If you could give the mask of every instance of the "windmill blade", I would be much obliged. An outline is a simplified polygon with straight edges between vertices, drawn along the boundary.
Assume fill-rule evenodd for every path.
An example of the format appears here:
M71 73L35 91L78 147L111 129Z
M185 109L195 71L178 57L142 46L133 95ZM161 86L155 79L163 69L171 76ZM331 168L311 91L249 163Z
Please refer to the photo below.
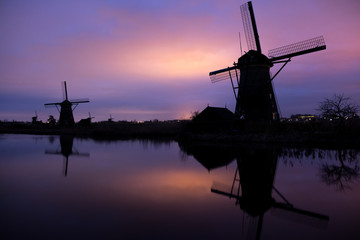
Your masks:
M215 71L209 73L210 78L212 83L214 83L225 80L231 80L232 77L235 77L239 75L240 70L235 66L231 67L230 67L222 69Z
M319 36L314 38L303 41L285 46L269 50L268 55L271 61L275 61L305 54L326 49L325 41L324 40L323 36Z
M314 227L320 229L326 229L329 223L329 216L300 209L296 208L293 207L287 204L281 203L275 203L275 207L270 210L271 215L276 217L281 218L287 221L292 221L297 223Z
M50 154L57 155L61 154L61 151L46 150L45 150L45 154Z
M60 105L62 103L47 103L43 105L47 106L56 105Z
M85 103L90 102L88 98L83 98L85 99L79 99L71 100L70 102L73 104L81 103Z
M80 153L75 151L76 152L72 152L71 156L72 155L80 157L90 157L90 154L88 153Z
M278 208L292 212L302 215L319 219L326 220L328 221L329 220L329 216L322 214L309 211L293 207L292 205L287 204L283 203L275 202L273 206L276 208Z
M216 182L214 182L211 188L211 192L221 195L223 195L231 198L235 198L239 200L241 199L241 196L238 195L233 193L232 191L232 187L228 185Z
M259 37L257 29L256 24L254 13L251 1L248 2L240 6L240 10L242 18L243 25L246 38L246 41L248 46L248 50L256 50L261 53L261 49L260 44Z

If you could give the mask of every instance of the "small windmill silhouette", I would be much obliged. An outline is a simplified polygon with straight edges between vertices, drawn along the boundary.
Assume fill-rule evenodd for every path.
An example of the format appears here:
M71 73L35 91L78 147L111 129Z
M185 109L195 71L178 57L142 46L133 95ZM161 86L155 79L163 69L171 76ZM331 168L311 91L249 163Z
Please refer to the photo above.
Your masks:
M64 86L65 100L61 102L51 103L43 104L47 106L55 105L60 113L59 121L59 125L62 126L73 126L75 123L74 119L73 112L80 102L81 103L87 103L90 101L87 99L79 100L75 100L69 101L68 98L67 88L66 81L64 81ZM60 105L60 109L59 111L59 107Z
M247 45L249 50L235 62L232 67L229 67L215 71L209 73L210 78L213 83L224 80L231 80L232 86L236 101L235 113L238 117L250 120L270 121L279 119L279 113L272 84L272 81L291 59L293 57L310 53L326 49L324 38L322 36L310 39L268 51L268 57L262 54L253 8L251 1L240 6L240 7ZM279 70L271 77L270 72L270 68L279 63L283 64Z

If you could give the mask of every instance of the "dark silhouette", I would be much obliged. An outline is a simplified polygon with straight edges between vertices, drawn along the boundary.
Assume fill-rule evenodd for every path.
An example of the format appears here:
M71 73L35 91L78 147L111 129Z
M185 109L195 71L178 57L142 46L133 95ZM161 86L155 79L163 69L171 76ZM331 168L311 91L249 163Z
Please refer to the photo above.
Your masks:
M264 121L266 122L279 120L279 113L273 88L272 81L291 59L292 57L326 49L326 45L322 36L274 49L269 51L269 58L262 54L260 43L253 10L252 3L249 2L240 6L245 33L249 51L238 59L238 62L227 68L215 71L209 73L212 82L230 79L232 84L234 94L236 101L235 114L240 118L252 121ZM283 63L282 67L271 78L270 73L270 68L276 63Z
M351 188L345 184L349 183L359 178L360 174L360 169L358 165L357 155L358 155L356 151L342 150L338 150L335 158L339 161L339 165L334 164L330 165L326 163L321 167L321 177L324 182L328 185L335 185L338 190L343 191L347 188Z
M90 111L89 113L89 117L84 119L81 119L78 124L80 126L87 127L91 126L91 119L95 118L91 116Z
M344 95L340 95L334 94L332 98L326 98L324 101L320 102L319 107L317 110L321 113L321 117L325 119L330 120L338 121L342 124L346 119L355 117L359 108L356 104L351 102L351 98L349 97L344 97Z
M348 185L360 177L360 173L359 160L360 151L356 149L347 149L329 150L309 148L296 148L298 149L293 148L291 149L282 149L280 155L284 160L284 164L292 166L293 162L287 160L289 159L294 158L299 160L305 157L315 159L335 159L339 164L330 163L326 162L321 165L320 170L320 176L322 181L328 185L334 185L338 191L343 191L352 188Z
M85 157L89 157L89 153L80 153L75 149L73 147L73 143L74 137L65 135L61 135L60 138L60 149L54 150L56 151L47 150L46 149L45 154L53 154L60 155L60 154L64 156L65 160L64 172L64 176L67 176L68 170L68 164L69 156L73 155Z
M208 106L201 112L196 114L196 116L194 116L192 120L195 121L231 121L235 119L235 115L229 110L226 108L212 107Z
M32 117L32 124L35 125L42 124L42 121L39 121L37 120L38 118L37 112L35 110L35 116Z
M113 122L113 118L110 113L110 116L108 120L108 122Z
M236 204L248 215L247 220L253 222L255 221L256 227L256 232L245 232L249 235L254 235L254 239L260 239L264 215L270 208L274 208L280 211L285 211L293 213L298 217L299 222L303 222L304 218L309 222L313 223L318 227L326 227L329 220L328 216L295 207L285 197L279 190L275 188L274 183L278 159L282 153L281 149L262 146L239 146L235 147L210 145L212 146L196 145L180 145L181 149L187 153L193 155L203 166L209 170L229 164L232 160L236 159L237 165L232 185L214 182L211 188L211 192L236 199ZM277 195L281 202L276 200L272 195ZM247 229L242 230L247 231Z
M67 90L66 81L64 81L64 86L65 100L61 102L52 103L48 103L44 105L47 106L55 105L60 113L59 121L59 125L65 127L69 127L74 126L75 122L74 120L73 111L77 107L79 103L86 103L90 101L88 100L81 100L69 101L68 99L68 95ZM60 106L60 111L58 107L58 106Z
M49 117L46 123L50 125L50 126L54 126L56 124L56 120L53 115L49 115Z
M196 144L179 144L181 151L188 155L192 156L202 165L209 171L229 164L236 159L236 147L232 148L228 146L215 145L210 147L206 145Z

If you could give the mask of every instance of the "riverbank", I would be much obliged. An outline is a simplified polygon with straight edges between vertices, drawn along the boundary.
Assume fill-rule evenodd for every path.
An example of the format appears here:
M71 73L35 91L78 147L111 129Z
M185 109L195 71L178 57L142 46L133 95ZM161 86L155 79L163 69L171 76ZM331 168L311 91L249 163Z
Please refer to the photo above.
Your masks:
M269 125L263 124L259 124L255 125L239 121L222 123L218 122L205 122L200 123L188 121L150 121L141 123L131 122L109 122L93 123L89 126L77 126L70 128L61 128L58 126L51 126L44 124L34 124L14 122L0 122L0 133L46 135L67 135L79 138L90 138L101 141L124 140L134 139L173 140L183 144L212 144L233 145L242 143L251 144L280 144L286 146L306 146L326 148L355 148L360 149L360 121L349 122L341 126L327 122L279 123Z
M50 126L46 124L35 124L16 122L0 122L0 133L23 134L46 135L67 135L80 138L90 138L102 140L121 140L139 138L152 138L175 139L184 129L186 125L186 121L168 121L164 122L156 121L151 121L142 123L132 122L106 122L92 123L88 126L82 126L76 125L73 127L64 128L59 126Z

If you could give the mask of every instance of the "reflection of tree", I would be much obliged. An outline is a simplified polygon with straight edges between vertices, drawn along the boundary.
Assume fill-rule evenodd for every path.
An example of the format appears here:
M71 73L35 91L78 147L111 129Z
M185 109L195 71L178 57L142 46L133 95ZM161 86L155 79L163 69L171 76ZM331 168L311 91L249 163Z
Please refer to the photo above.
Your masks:
M295 159L300 160L303 158L317 159L321 159L326 161L335 159L340 164L330 164L327 162L321 165L320 170L321 174L320 174L322 181L329 185L336 185L337 190L345 190L345 188L351 188L347 184L352 182L360 176L360 168L358 164L360 157L360 151L353 149L347 149L329 150L325 149L305 148L285 148L281 150L280 155L283 159L284 164L292 167L294 165L291 159Z
M338 150L336 155L340 165L330 165L326 163L322 165L321 170L322 174L321 175L322 180L328 185L335 185L337 189L342 191L346 188L351 188L345 184L350 183L354 180L359 177L359 171L360 169L357 163L356 155L357 155L354 151L344 150ZM354 166L349 166L351 163Z

